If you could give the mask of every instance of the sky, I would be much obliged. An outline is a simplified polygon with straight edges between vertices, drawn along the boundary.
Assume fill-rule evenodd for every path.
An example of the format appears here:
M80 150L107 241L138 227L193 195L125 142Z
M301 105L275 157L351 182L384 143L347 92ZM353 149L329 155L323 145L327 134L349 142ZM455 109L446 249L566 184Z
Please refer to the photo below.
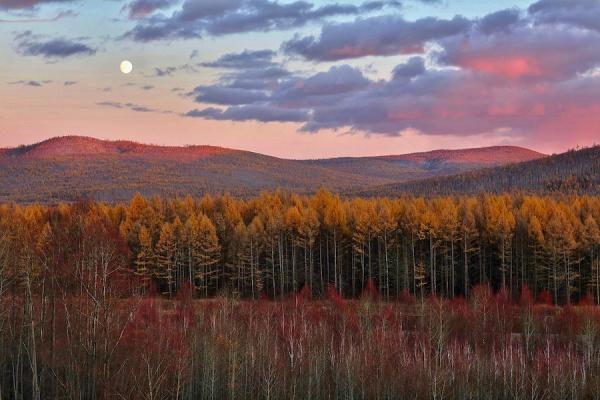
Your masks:
M600 142L600 0L175 0L0 0L0 148L32 143L56 136L79 135L165 145L209 144L289 158L311 158L397 154L444 148L460 148L515 144L551 154ZM119 66L122 60L132 61L133 71L129 74L120 73Z

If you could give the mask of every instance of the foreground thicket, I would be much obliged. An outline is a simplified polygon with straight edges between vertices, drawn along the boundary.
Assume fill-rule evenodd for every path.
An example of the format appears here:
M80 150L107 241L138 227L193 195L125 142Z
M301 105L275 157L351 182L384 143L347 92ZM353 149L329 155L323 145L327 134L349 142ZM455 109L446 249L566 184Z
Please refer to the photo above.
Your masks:
M323 190L310 198L281 192L266 193L252 200L238 200L228 196L172 199L134 197L129 204L108 205L93 203L63 204L55 207L0 205L0 237L6 249L7 266L22 263L25 256L31 269L52 272L77 268L69 252L86 252L79 242L116 247L125 269L131 271L145 283L155 282L163 294L173 296L185 284L192 286L196 297L211 297L220 293L247 298L258 298L261 294L277 299L308 285L316 296L322 294L331 283L345 298L359 295L369 279L373 280L386 300L397 298L404 293L419 297L429 294L449 298L460 295L468 298L473 285L486 284L496 291L504 287L514 299L526 285L536 297L544 290L549 291L555 304L568 304L590 294L600 303L600 197L542 197L515 195L434 198L342 199Z
M234 300L222 297L210 300L194 300L189 289L180 290L176 299L166 300L151 293L106 303L104 296L97 296L82 275L84 289L74 289L75 296L58 296L46 305L39 296L17 300L7 296L14 308L3 314L0 341L0 392L3 398L66 399L78 398L177 399L594 399L600 398L600 309L590 302L561 308L543 303L535 303L526 289L518 303L511 301L506 290L494 295L488 287L475 287L469 302L462 300L441 300L433 296L419 301L407 295L399 302L378 302L376 289L369 284L361 300L345 300L330 286L325 299L311 301L308 289L282 300ZM121 280L107 279L105 288L111 292L124 294Z
M153 399L242 398L254 399L303 398L530 399L599 398L600 389L600 310L597 305L599 198L556 199L514 196L482 196L477 198L342 200L324 191L309 199L275 192L247 202L226 197L166 201L136 197L128 206L82 203L53 207L0 205L0 397L24 399L101 398Z

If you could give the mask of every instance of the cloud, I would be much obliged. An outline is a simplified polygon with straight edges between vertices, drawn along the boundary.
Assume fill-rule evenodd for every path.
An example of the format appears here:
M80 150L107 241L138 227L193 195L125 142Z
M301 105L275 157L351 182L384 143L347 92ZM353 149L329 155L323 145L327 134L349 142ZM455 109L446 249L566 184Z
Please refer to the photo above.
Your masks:
M112 108L119 109L128 109L137 112L146 113L153 112L157 112L157 110L148 107L135 104L131 103L123 103L111 101L104 101L96 103L99 106Z
M55 16L51 18L39 18L17 19L6 20L4 19L0 19L0 23L38 23L55 22L67 18L73 17L77 17L79 14L69 10L65 11L61 11Z
M19 54L26 56L39 56L50 59L65 58L75 56L90 56L95 54L97 50L81 42L76 41L63 38L46 38L39 35L35 35L29 31L16 34L14 39L15 49Z
M582 43L593 43L594 33L589 32L574 42L575 37L567 36L558 43L559 33L540 50L541 38L551 32L532 32L537 28L520 26L507 30L493 30L493 34L486 34L477 26L458 38L440 42L444 50L437 62L450 64L451 58L444 58L456 50L461 57L469 48L469 55L493 54L492 49L498 49L496 65L502 65L511 54L538 49L537 56L548 62L540 76L528 77L493 69L479 68L482 64L464 64L452 69L427 66L423 57L415 56L396 66L389 79L370 80L360 70L349 65L337 65L326 71L305 76L288 71L286 75L253 80L249 77L261 70L233 68L211 85L198 86L190 95L205 107L192 110L184 116L218 120L298 123L302 131L315 132L326 129L340 129L391 136L399 135L408 130L427 135L444 135L465 136L498 132L517 138L560 139L565 132L575 135L595 137L600 119L600 75L577 73L588 66L571 67L554 56L565 50L564 43L575 43L575 49L592 47ZM575 60L594 62L587 50L571 52Z
M482 18L477 24L477 28L483 33L488 35L500 32L507 32L521 21L520 11L517 9L506 9L489 14Z
M410 79L418 76L426 72L424 59L418 56L417 57L413 57L406 61L405 63L397 65L393 70L392 74L394 79Z
M48 83L51 81L45 81L27 80L21 80L17 81L9 82L9 84L14 85L19 85L35 87L40 87L44 86L44 83Z
M246 50L240 53L233 53L225 54L215 61L203 63L201 65L206 67L215 68L238 69L262 68L274 66L273 58L276 53L271 50L262 50L254 51Z
M591 31L583 31L572 29L562 29L551 26L525 26L514 27L509 31L489 35L476 30L465 36L446 39L440 43L443 49L438 56L438 61L444 64L455 66L510 80L562 80L587 71L600 63L599 33Z
M319 36L298 37L284 43L282 47L287 54L299 55L309 60L318 61L333 61L370 56L385 56L403 54L424 53L425 43L464 33L469 29L471 22L463 17L457 16L449 20L430 17L409 21L398 15L386 15L357 19L351 22L328 24L323 27Z
M227 69L226 73L219 78L219 83L214 85L200 85L187 95L193 97L197 102L225 105L237 105L267 101L269 88L279 84L280 80L289 76L290 72L274 61L275 52L270 50L260 50L256 51L246 50L240 53L228 53L214 61L201 64L206 67Z
M5 10L16 10L32 8L40 5L52 3L69 3L75 0L0 0L0 10L4 9Z
M529 6L528 11L536 23L543 24L564 24L600 32L600 2L596 0L541 0Z
M77 84L79 82L75 81L65 81L64 84L64 86L72 86Z
M280 109L262 105L247 105L243 106L238 106L230 107L223 111L215 108L208 108L201 110L192 110L184 115L190 117L203 118L215 120L245 121L254 120L261 122L302 122L306 120L307 116L307 112L303 110Z
M156 67L155 70L155 76L159 77L170 76L178 69L175 67L170 67L162 68Z
M328 103L330 98L353 93L354 92L366 89L372 82L365 77L361 71L348 65L332 66L328 71L317 73L307 78L293 78L289 81L282 84L274 94L274 97L283 103L300 104L313 104Z
M184 65L172 66L165 67L163 68L159 67L155 67L154 70L153 77L162 77L173 76L176 72L181 71L193 72L197 72L197 68L193 65L189 64L182 64Z
M318 21L331 17L349 15L358 15L379 10L385 7L398 7L398 1L369 1L361 5L347 4L328 4L318 7L306 1L296 1L289 3L281 3L276 0L185 0L180 9L173 12L170 16L158 15L151 15L136 25L133 29L126 33L123 37L142 42L169 39L186 39L199 38L205 35L216 36L255 31L262 32L277 30L286 30L303 26L313 21Z
M380 10L386 7L397 8L402 8L401 2L393 0L389 1L379 1L376 0L372 1L367 1L361 4L360 8L363 12L376 11Z
M226 105L236 105L267 101L268 99L267 91L261 90L256 90L231 87L215 85L216 86L199 86L194 89L194 98L199 102Z
M165 9L172 7L178 1L168 0L136 0L132 2L123 6L123 10L128 12L129 18L134 19L138 19L143 18L153 13L158 10Z
M154 86L152 85L143 85L145 86L141 86L141 89L145 91L148 91L154 89Z

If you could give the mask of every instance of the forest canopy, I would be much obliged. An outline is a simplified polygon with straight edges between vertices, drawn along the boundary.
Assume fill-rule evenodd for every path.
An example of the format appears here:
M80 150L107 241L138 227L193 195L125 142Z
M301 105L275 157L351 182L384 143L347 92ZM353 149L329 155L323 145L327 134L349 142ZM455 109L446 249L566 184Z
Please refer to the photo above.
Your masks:
M369 282L377 287L382 298L388 300L407 295L418 296L469 297L473 285L486 284L497 290L504 289L514 298L527 286L536 297L545 292L553 302L566 304L590 294L600 302L600 197L574 196L560 198L519 195L490 195L431 198L411 197L363 199L344 199L323 190L312 196L300 196L285 192L266 193L247 201L226 196L166 199L137 195L127 204L110 205L92 202L83 202L53 206L7 204L0 206L0 240L4 263L2 272L7 282L19 279L20 270L29 271L32 286L41 284L45 274L68 274L91 257L110 257L110 266L133 278L142 289L155 285L164 296L173 296L185 285L191 286L196 297L211 297L222 293L241 298L279 298L305 287L315 295L322 295L330 286L346 297L358 297Z

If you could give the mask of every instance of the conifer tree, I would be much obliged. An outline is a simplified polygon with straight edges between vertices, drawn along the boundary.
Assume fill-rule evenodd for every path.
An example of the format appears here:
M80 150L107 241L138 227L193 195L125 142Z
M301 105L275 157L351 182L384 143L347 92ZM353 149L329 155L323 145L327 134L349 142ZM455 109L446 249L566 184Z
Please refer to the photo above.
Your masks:
M162 225L159 239L156 248L156 258L157 262L155 274L156 278L166 287L165 292L172 296L174 292L176 262L177 252L177 239L174 232L173 225L169 223L166 223Z
M139 240L138 238L140 249L135 260L135 265L136 269L135 272L142 280L145 285L155 270L155 263L156 259L153 247L152 240L150 233L146 227L142 226L139 232Z
M218 266L221 250L215 226L209 218L205 215L193 216L186 224L186 234L189 250L189 267L196 289L206 296L217 288L217 283L220 272Z
M600 267L598 251L598 247L600 244L600 229L596 221L591 214L585 218L583 229L583 243L589 255L590 271L590 275L589 286L591 287L596 299L597 304L600 304Z

